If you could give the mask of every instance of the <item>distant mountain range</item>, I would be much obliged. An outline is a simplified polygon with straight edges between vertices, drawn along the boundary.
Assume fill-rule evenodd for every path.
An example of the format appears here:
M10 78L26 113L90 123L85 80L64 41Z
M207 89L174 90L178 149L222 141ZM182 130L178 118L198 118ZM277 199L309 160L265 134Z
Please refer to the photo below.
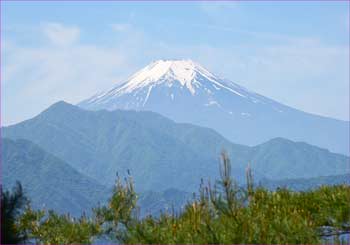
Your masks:
M2 142L2 183L6 189L10 188L14 185L15 181L20 180L24 188L25 192L30 198L33 207L38 208L53 209L57 212L62 213L69 213L74 216L79 216L84 212L89 215L91 213L91 209L99 204L104 204L110 196L111 192L111 186L107 187L103 186L95 181L79 173L69 165L51 154L46 152L35 144L27 140L12 140L5 138ZM140 212L141 217L148 215L158 215L162 212L173 212L177 213L190 201L194 198L193 193L171 188L161 191L144 191L139 194L138 205L141 207ZM306 190L318 187L322 185L330 185L345 184L350 185L350 174L328 176L305 179L296 179L274 180L262 179L256 185L264 186L272 190L282 186L293 190Z
M231 158L234 176L242 183L244 179L244 171L249 162L253 170L256 180L266 178L270 179L303 178L349 173L349 157L303 143L277 138L254 147L250 147L231 143L213 130L188 124L178 124L156 113L148 112L122 111L88 111L64 102L58 102L34 118L2 129L3 136L12 139L24 139L32 141L45 151L61 159L81 174L85 175L104 186L112 186L115 180L116 172L123 174L130 170L134 178L136 186L139 191L163 191L170 188L191 192L197 190L201 178L214 180L218 178L219 155L222 149L226 150ZM4 165L8 164L5 158Z
M93 96L77 104L82 108L94 110L104 109L111 110L119 109L134 110L147 110L159 113L178 122L190 123L214 129L232 142L248 145L256 145L277 137L287 138L296 141L303 141L339 153L349 155L349 122L328 118L307 113L287 106L253 92L231 81L220 78L198 64L190 60L160 60L150 64L133 75L123 83L117 85L111 89Z
M214 181L219 178L219 155L222 149L226 150L232 160L233 176L242 185L245 181L244 172L249 162L254 174L255 182L271 188L285 186L297 189L309 188L320 183L329 184L340 183L349 176L349 157L301 142L295 142L281 138L276 138L262 144L252 147L232 143L211 129L187 124L176 123L156 113L114 110L88 111L64 102L58 102L34 118L12 126L2 128L2 150L1 154L2 166L2 184L9 189L18 179L22 183L36 208L46 207L61 212L69 212L73 215L80 215L83 209L88 213L99 203L103 203L108 199L118 171L122 176L130 169L140 196L141 215L152 214L159 214L159 210L177 211L192 198L192 192L197 192L201 179ZM338 175L329 177L319 177L317 176Z
M15 140L5 139L2 139L2 150L1 154L2 166L2 183L5 189L12 188L16 181L20 181L26 194L30 197L32 206L35 208L53 209L58 212L63 213L69 213L75 216L81 215L83 209L88 215L91 211L91 208L97 206L99 202L104 202L109 197L112 186L108 188L103 186L96 181L83 175L62 160L45 151L35 144L29 141L21 139Z
M269 189L273 190L277 188L287 188L296 191L304 191L312 189L319 187L323 185L340 185L344 184L346 185L350 185L350 174L343 174L341 175L323 176L311 178L283 179L284 180L272 180L264 179L260 181L259 185L263 186Z
M18 180L22 183L35 208L45 207L77 216L84 210L89 213L92 207L105 202L110 195L118 172L121 177L130 170L140 197L141 215L159 214L159 210L178 210L187 203L198 190L201 179L213 182L219 178L219 155L225 149L232 162L232 175L241 185L245 183L245 170L248 164L252 168L255 182L272 189L279 187L286 187L296 190L304 190L324 184L349 184L350 170L349 145L349 122L312 115L286 106L248 90L230 81L219 78L198 64L188 60L168 61L154 62L137 73L125 82L108 91L89 98L75 106L62 101L54 104L33 118L14 125L2 128L1 160L2 170L2 183L5 189L9 188Z
M178 213L185 205L194 200L194 194L189 192L179 190L172 188L166 190L161 192L157 191L147 191L140 194L138 198L138 204L140 207L140 215L143 217L149 215L158 215L165 212L170 213L175 212L173 213Z

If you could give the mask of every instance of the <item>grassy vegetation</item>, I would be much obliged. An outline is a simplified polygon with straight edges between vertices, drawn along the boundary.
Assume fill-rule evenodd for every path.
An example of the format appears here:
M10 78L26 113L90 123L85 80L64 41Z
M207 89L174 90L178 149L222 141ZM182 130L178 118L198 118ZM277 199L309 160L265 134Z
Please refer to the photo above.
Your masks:
M254 189L250 169L247 169L247 188L241 188L231 179L229 160L226 155L222 155L221 180L212 187L210 184L201 186L198 198L188 204L180 214L166 213L157 218L150 217L140 220L136 217L125 222L121 221L126 229L118 229L113 232L121 243L134 244L138 243L179 244L191 243L200 244L235 244L242 243L249 244L260 243L271 244L292 243L296 244L303 243L321 243L319 227L327 225L343 228L344 224L350 224L350 190L349 186L325 186L309 192L293 192L286 189L279 189L275 191L269 191L263 188ZM110 202L119 198L118 187ZM126 184L126 189L130 188L130 181Z
M137 198L131 177L122 181L118 178L108 205L94 209L94 218L73 219L66 215L59 216L53 212L33 211L29 206L17 221L16 225L30 238L34 238L37 242L54 244L67 243L92 243L94 235L107 234L122 243L131 244L183 244L187 243L202 244L237 244L241 243L250 244L258 243L273 244L321 244L321 226L331 226L343 231L350 222L350 187L346 185L332 186L325 186L306 192L295 192L285 189L278 189L274 191L269 191L263 188L254 188L252 175L249 167L246 172L247 185L242 189L231 177L231 167L230 162L226 154L222 154L220 169L221 179L212 185L201 183L198 195L191 201L178 213L174 211L162 214L158 217L150 216L140 219L137 204Z

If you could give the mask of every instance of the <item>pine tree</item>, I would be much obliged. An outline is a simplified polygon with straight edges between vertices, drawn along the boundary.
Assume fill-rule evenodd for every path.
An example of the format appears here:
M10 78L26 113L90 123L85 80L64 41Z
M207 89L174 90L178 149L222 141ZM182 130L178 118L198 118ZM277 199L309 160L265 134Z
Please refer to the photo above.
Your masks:
M0 186L1 198L1 244L13 244L24 243L26 239L26 234L22 231L18 229L18 225L16 221L23 210L24 206L28 201L23 192L21 184L17 182L11 193L8 191L3 192L2 186Z

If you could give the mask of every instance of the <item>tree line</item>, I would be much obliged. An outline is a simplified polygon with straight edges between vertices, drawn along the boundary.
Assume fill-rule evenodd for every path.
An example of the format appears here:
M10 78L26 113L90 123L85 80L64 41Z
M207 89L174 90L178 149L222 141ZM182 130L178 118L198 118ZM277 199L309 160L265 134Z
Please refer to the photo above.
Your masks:
M321 244L324 233L324 228L331 227L335 235L342 232L349 232L350 224L350 187L346 185L330 186L322 186L313 190L302 192L297 192L282 188L271 191L264 188L254 186L251 168L246 169L246 186L242 187L231 177L231 165L227 154L222 152L220 166L220 179L213 184L201 182L199 192L185 206L181 211L164 212L155 217L151 215L141 218L137 201L137 197L131 175L124 179L117 177L113 192L107 204L94 208L92 216L83 215L79 218L72 217L68 214L62 215L58 214L52 210L34 210L23 193L22 186L18 182L12 192L1 190L1 244L10 244L29 242L44 244L70 244L74 243L87 244L91 243L98 237L104 235L120 243L129 244L253 244L261 243L270 244L306 244Z

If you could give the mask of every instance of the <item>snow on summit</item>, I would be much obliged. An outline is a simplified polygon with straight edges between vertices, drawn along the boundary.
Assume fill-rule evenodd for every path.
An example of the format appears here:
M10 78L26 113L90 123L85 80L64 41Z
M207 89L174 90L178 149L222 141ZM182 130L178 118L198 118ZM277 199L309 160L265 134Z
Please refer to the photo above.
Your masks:
M111 101L124 95L134 93L136 98L137 102L133 101L123 105L113 103L112 109L120 108L127 109L138 109L133 107L145 106L153 90L162 86L166 88L165 93L173 100L175 100L175 94L174 88L189 92L192 96L205 93L207 97L207 101L202 105L220 105L217 103L213 103L215 91L224 90L239 96L247 98L250 97L246 94L250 93L253 98L255 95L242 87L232 82L220 78L209 71L199 64L191 60L159 60L151 63L127 79L127 81L118 85L107 91L94 96L89 99L82 102L81 105L90 107L99 104L107 104L111 105Z
M162 82L166 82L171 83L175 81L179 82L183 86L187 87L191 91L192 95L195 91L193 84L199 81L196 81L196 76L201 76L211 80L217 79L214 75L198 64L190 60L159 60L154 62L142 69L138 72L129 78L127 82L124 84L123 89L124 92L130 92L137 88L144 87L149 85L156 84Z
M300 141L304 141L331 149L340 150L348 153L348 140L342 135L349 135L340 127L349 128L345 126L336 126L337 122L327 119L321 119L315 116L295 109L253 92L229 80L221 78L192 60L158 60L149 64L131 76L123 82L106 91L91 97L78 104L82 108L90 110L117 110L153 111L177 122L190 123L214 129L233 142L250 145L260 144L274 137L282 137ZM324 131L324 128L331 128L329 124L335 124L334 139L330 140L329 133ZM338 142L340 138L342 143L335 146L326 142Z
M88 109L102 109L113 110L117 109L132 110L151 110L159 113L160 107L162 107L161 111L180 110L178 111L192 110L196 110L204 108L211 108L231 116L254 115L254 113L248 111L257 104L268 106L269 110L273 110L283 112L283 107L266 98L251 91L231 81L218 77L199 64L189 59L185 60L158 60L151 63L131 76L123 83L117 85L111 89L96 95L79 103L79 106ZM237 106L245 103L245 106L237 108Z
M141 82L145 80L154 81L159 79L164 76L177 80L183 85L193 80L196 74L198 73L208 77L209 78L214 78L216 77L204 68L191 60L159 60L152 63L141 70L131 77L130 83L137 83Z

